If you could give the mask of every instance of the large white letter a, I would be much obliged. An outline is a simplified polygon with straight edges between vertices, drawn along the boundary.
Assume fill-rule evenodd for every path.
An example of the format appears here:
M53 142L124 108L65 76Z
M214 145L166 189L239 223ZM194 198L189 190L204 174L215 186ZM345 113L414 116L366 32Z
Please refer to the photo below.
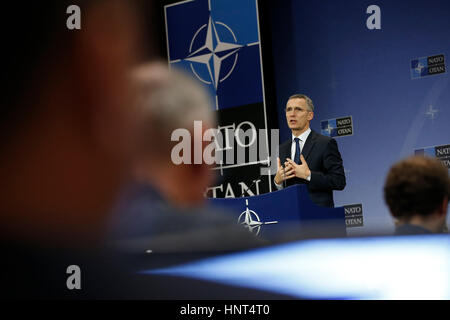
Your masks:
M367 18L366 25L369 30L377 29L381 29L381 11L379 6L375 5L371 5L367 8L366 13L369 14L373 14Z
M79 266L75 265L71 265L67 267L66 273L71 275L67 278L66 285L69 290L77 289L81 289L81 271Z
M69 5L71 6L67 7L66 12L68 14L72 14L67 18L66 23L66 25L69 30L73 30L75 29L80 30L81 28L81 11L79 6L75 5Z

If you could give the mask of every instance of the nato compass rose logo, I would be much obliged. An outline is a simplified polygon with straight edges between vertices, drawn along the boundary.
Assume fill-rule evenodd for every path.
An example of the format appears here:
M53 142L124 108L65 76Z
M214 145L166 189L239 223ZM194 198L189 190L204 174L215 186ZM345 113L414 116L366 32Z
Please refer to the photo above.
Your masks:
M208 24L205 24L198 29L192 38L189 49L189 54L184 60L191 62L190 65L192 71L199 80L208 85L212 84L216 92L219 83L227 79L233 71L236 65L238 58L238 51L244 46L237 43L236 37L232 30L225 24L218 21L214 22L210 15ZM221 70L225 61L234 57L234 61L231 67L228 67L226 71ZM222 31L223 35L228 35L229 40L233 39L234 43L223 41L217 32L218 28ZM200 64L206 67L207 74L200 72L194 64ZM200 41L201 45L198 49L193 50L194 44L198 44ZM206 37L202 38L199 34L203 34L206 27ZM221 71L224 76L220 77Z
M238 219L238 223L242 225L250 231L256 235L258 235L260 231L261 226L264 225L272 224L276 224L279 222L277 221L265 222L261 222L259 216L254 211L249 209L248 206L248 200L244 200L246 201L246 210L241 213Z

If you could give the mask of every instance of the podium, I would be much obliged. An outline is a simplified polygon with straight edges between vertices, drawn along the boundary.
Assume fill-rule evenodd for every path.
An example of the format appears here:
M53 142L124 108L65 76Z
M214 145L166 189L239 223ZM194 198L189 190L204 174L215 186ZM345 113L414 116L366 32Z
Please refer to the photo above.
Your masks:
M306 185L294 185L281 190L256 196L236 198L209 198L208 201L211 206L219 207L224 209L235 218L237 223L241 224L257 235L267 239L279 238L287 229L290 233L298 231L300 237L302 232L306 232L312 228L316 231L322 229L320 233L326 236L327 230L332 230L333 236L346 236L345 212L343 207L331 208L325 207L321 207L312 202L309 196Z

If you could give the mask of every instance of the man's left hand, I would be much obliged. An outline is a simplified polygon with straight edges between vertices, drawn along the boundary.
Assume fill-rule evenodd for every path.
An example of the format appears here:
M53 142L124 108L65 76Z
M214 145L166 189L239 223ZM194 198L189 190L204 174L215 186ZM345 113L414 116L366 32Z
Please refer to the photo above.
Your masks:
M294 170L295 176L299 178L306 179L311 175L311 172L302 154L301 153L300 158L302 163L301 164L297 164L293 161L291 159L287 159L287 160Z

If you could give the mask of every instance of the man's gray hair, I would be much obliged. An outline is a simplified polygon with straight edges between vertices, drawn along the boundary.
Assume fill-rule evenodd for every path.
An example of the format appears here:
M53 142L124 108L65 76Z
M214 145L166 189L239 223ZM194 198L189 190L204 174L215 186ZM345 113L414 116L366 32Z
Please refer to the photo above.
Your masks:
M180 128L193 129L194 120L206 122L210 125L215 125L215 114L212 108L212 102L208 93L195 79L181 71L177 70L173 68L169 70L165 64L161 63L154 63L142 66L135 70L133 77L137 84L138 94L138 105L145 112L150 113L154 120L166 128L170 127L172 129Z
M303 99L305 100L308 107L310 111L314 111L314 105L312 99L307 96L303 94L295 94L291 96L290 96L288 100L288 101L292 99Z
M215 113L213 109L212 100L204 87L190 76L173 68L169 70L166 64L162 63L153 63L141 66L134 70L132 74L132 80L137 90L137 102L143 131L143 144L155 148L170 144L172 132L176 129L183 128L192 132L194 128L194 121L202 121L204 129L206 126L214 127L217 122Z

